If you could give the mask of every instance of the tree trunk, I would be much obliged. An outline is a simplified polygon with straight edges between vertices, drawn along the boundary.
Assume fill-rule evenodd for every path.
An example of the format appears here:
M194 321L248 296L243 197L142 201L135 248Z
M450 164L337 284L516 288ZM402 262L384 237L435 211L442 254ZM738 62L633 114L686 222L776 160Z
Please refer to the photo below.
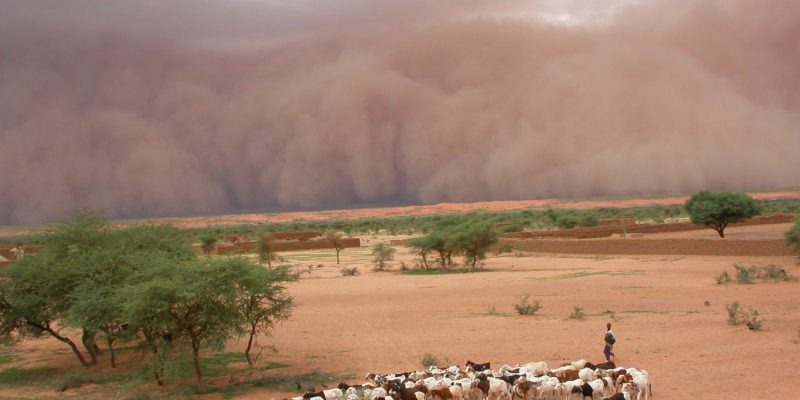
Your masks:
M94 334L91 331L84 329L82 333L81 341L84 347L87 351L91 359L91 365L97 365L97 357L98 353L95 350L96 345L93 338Z
M112 368L116 368L115 357L115 351L113 345L114 339L110 337L107 337L107 341L110 354L110 360Z
M250 353L250 352L256 331L256 324L252 324L248 342L245 352L246 359L248 363L251 367L255 364L254 363L251 358Z
M48 326L41 329L46 331L55 338L60 341L69 345L72 350L81 363L85 367L89 367L90 363L86 361L85 357L82 354L75 343L70 339L66 337L60 335Z
M420 253L423 263L423 264L426 270L430 269L427 262L426 253L422 252Z
M340 263L339 256L340 249L336 248L336 252L337 264L339 264Z
M193 364L198 382L200 391L205 393L205 385L203 380L202 373L199 362L199 343L193 339L191 344L192 348Z

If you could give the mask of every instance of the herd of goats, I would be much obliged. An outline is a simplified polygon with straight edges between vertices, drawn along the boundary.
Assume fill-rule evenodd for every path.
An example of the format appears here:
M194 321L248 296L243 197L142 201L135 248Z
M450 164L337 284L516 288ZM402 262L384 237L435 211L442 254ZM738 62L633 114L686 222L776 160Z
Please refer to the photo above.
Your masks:
M548 400L581 398L612 400L648 399L653 396L647 370L617 367L613 362L594 364L581 359L555 369L549 369L545 362L532 362L513 367L505 365L493 371L489 363L480 364L467 361L464 370L455 365L444 369L433 366L425 371L413 371L383 375L370 373L366 377L368 382L358 385L339 384L337 388L318 391L313 390L291 400L517 400Z

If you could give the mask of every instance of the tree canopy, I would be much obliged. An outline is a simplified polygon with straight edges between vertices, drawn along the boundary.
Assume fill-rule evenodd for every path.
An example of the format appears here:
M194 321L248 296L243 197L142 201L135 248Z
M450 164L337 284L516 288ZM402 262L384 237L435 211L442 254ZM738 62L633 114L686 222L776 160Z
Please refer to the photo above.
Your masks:
M97 214L83 213L52 227L43 239L44 251L27 256L0 270L0 339L11 341L32 337L52 337L66 344L85 367L96 364L101 353L97 338L105 338L112 366L116 366L114 347L115 341L138 342L147 349L154 377L162 385L166 379L167 363L182 353L176 350L183 346L189 348L199 384L203 385L200 354L204 349L219 349L229 340L239 336L250 336L245 358L252 364L249 351L257 333L267 334L275 323L289 317L293 302L286 292L285 284L297 278L283 266L267 269L247 259L236 257L212 258L195 256L183 231L169 225L141 224L120 228L112 226ZM80 331L83 352L71 337Z
M761 210L759 203L747 194L731 192L722 192L702 191L693 195L684 205L693 223L708 226L718 232L719 236L724 238L724 230L729 224L743 221L759 214Z

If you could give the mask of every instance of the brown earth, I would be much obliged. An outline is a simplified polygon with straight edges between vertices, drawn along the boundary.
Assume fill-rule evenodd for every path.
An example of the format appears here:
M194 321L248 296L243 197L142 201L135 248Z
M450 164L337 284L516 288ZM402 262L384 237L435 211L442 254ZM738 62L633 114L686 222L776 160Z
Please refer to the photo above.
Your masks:
M489 257L485 272L424 276L400 275L397 271L398 262L413 263L407 249L399 249L394 272L369 271L369 247L342 251L343 266L360 266L362 276L341 278L332 250L281 253L299 269L313 268L290 288L298 305L291 320L280 325L270 338L260 338L261 345L274 345L278 352L263 351L263 362L280 362L290 366L266 372L271 376L292 377L309 371L354 375L357 383L366 372L418 369L423 355L430 352L443 362L463 364L466 359L510 364L542 360L553 366L579 358L600 362L605 322L611 320L618 339L616 350L619 365L643 368L651 373L655 399L794 398L793 382L800 351L800 284L796 282L716 285L714 277L724 270L733 272L732 263L781 265L794 276L800 275L795 257L646 256L584 256L523 253ZM19 349L17 367L45 367L80 370L75 359L64 346L51 339L24 342ZM727 324L724 306L735 301L757 308L765 322L763 331L756 332ZM536 317L515 316L512 305L526 292L544 306ZM69 397L108 398L120 390L107 385L92 385L64 393ZM57 395L55 391L39 388L32 392L26 389L3 389L0 396L32 398ZM270 392L256 387L236 398L254 399L283 398L297 393ZM780 234L769 226L738 227L763 238ZM567 319L574 306L582 307L589 316L583 321ZM390 239L386 237L363 237L365 247ZM244 342L230 344L226 351L242 351ZM690 235L705 235L703 231L693 231ZM218 393L203 398L222 398ZM603 312L614 311L614 319Z

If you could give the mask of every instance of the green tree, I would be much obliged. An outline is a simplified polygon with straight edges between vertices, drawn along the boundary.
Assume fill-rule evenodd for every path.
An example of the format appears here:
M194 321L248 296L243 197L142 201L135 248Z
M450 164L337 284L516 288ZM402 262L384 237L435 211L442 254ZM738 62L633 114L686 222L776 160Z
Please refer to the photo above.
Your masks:
M262 268L253 269L245 265L248 261L239 259L231 262L238 263L239 268L243 270L238 281L238 287L243 291L239 296L239 308L248 340L245 352L245 357L249 365L255 364L250 353L258 333L269 335L271 330L277 322L285 320L289 318L293 304L293 298L287 294L285 283L297 280L297 276L290 273L288 266L279 266L273 269L266 270Z
M785 233L785 239L788 246L795 252L800 253L800 216L796 216L794 223L790 229Z
M375 265L375 269L379 271L383 271L386 267L386 263L394 259L395 249L385 243L381 243L373 247L371 254L373 255L373 262Z
M472 269L476 268L478 261L482 260L486 258L486 253L492 245L496 244L499 240L499 234L495 229L492 223L488 222L476 221L474 222L469 222L459 227L455 237L455 240L459 248L463 251L465 259L465 264L471 264Z
M724 230L729 224L743 221L759 214L761 209L760 204L754 199L745 193L701 191L693 195L684 205L693 223L707 226L717 231L720 237L724 238Z
M429 269L430 267L428 263L427 256L434 250L432 241L428 235L410 239L406 242L406 246L412 248L413 252L419 257L422 262L422 264L425 269Z
M344 238L342 233L335 231L331 230L326 232L325 235L326 240L330 242L334 248L336 253L337 265L340 261L339 255L341 250L345 249L343 241Z

